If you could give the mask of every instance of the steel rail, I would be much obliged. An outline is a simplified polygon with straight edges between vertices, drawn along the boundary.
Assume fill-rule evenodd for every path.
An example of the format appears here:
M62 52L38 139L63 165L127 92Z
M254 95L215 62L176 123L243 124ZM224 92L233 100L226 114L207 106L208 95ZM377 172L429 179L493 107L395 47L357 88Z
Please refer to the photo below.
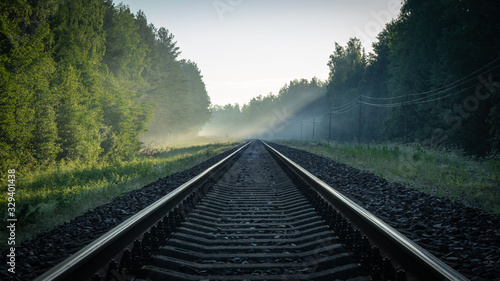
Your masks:
M94 241L35 279L35 281L48 280L89 280L95 272L104 266L110 259L114 257L128 245L132 242L177 205L185 199L193 190L207 181L215 174L226 166L232 160L247 148L251 142L247 143L231 154L195 177L178 187L171 192L123 222Z
M267 148L275 158L296 173L324 198L329 202L381 248L385 250L394 261L402 266L409 276L413 276L418 280L468 280L468 279L436 257L405 236L395 229L348 198L306 170L272 147L268 143L263 142Z

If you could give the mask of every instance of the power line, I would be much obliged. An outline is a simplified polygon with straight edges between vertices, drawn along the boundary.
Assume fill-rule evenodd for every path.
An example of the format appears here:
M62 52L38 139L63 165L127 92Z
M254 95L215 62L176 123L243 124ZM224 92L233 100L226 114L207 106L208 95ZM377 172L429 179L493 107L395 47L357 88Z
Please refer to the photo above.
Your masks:
M357 102L358 100L359 102L359 97L356 97L356 98L346 104L345 104L341 106L334 107L330 107L330 110L334 110L336 109L340 110L352 104Z
M438 93L431 95L433 96L450 90L457 87L465 84L476 79L478 72L484 69L497 61L500 57L499 57L486 65L459 80L453 82L449 84L438 88L423 92L405 95L402 95L394 97L386 97L382 98L372 97L362 95L363 98L374 100L390 100L395 99L404 98L408 96L417 96L434 92L439 91ZM500 67L500 64L494 67L483 72L478 75L483 75L496 69ZM425 99L426 97L420 98ZM475 77L468 78L472 76Z
M361 102L362 104L376 107L387 108L399 107L404 103L400 103L384 104L376 104L365 102Z
M351 107L344 110L334 111L332 111L332 114L340 114L348 112L356 108L358 108L358 104L355 104L351 106Z
M444 91L431 95L425 97L419 98L409 101L397 103L379 104L370 103L366 102L362 102L362 104L368 105L370 106L388 108L399 107L403 105L408 105L421 104L429 102L436 101L450 97L459 94L476 87L482 84L483 83L479 82L475 84L466 88L460 90L456 92L451 93L441 97L433 98L432 97L436 96L442 93L447 92L445 91ZM497 74L492 77L496 77L500 75L500 74Z
M460 83L461 80L464 80L471 76L476 76L471 79L475 79L477 77L477 73L487 67L491 65L497 61L500 60L500 57L498 57L491 62L487 64L479 69L464 77L463 78L449 84L436 89L431 90L424 92L418 93L418 95L422 94L424 94L439 90L449 87L454 84L459 83ZM486 73L490 72L495 69L499 67L500 67L500 65L498 65L478 75L482 75ZM456 87L457 86L453 86L452 88ZM467 82L471 80L470 78ZM413 95L417 95L417 94L411 94Z
M488 83L481 79L482 75L490 73L487 79L491 80L495 77L500 76L500 72L491 76L492 71L500 68L500 64L492 67L489 67L500 60L500 57L494 60L468 75L458 80L438 88L423 92L412 94L407 94L395 97L378 98L360 95L347 103L339 106L331 107L328 113L320 118L316 117L312 120L313 140L315 136L315 123L323 123L329 116L328 133L328 139L330 140L332 136L332 114L341 114L349 112L359 107L358 126L358 139L361 140L361 127L362 105L383 108L394 108L412 105L416 105L439 101L468 91L483 84ZM402 98L406 99L399 102L391 102ZM475 79L481 80L471 85ZM405 117L405 136L406 134L406 115ZM307 127L312 127L308 123ZM422 97L417 97L426 94Z

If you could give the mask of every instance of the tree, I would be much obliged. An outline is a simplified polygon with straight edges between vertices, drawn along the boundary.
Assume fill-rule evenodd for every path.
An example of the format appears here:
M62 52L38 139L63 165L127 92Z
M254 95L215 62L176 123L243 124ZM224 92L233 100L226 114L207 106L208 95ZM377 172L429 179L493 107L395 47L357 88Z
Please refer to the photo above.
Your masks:
M366 91L363 93L365 97L361 101L368 103L377 103L377 101L384 101L385 103L392 100L382 100L389 96L387 83L390 78L389 67L389 63L390 47L394 39L398 22L394 21L387 24L384 30L380 32L377 37L378 41L373 43L374 54L369 54L367 67L364 80L366 84L365 87ZM375 141L383 138L382 133L384 129L384 120L386 120L388 112L388 108L381 107L367 106L363 103L362 118L363 120L361 129L366 140Z
M315 78L308 81L307 79L293 80L281 88L277 96L271 93L265 96L261 95L253 98L246 104L240 107L238 104L234 105L216 106L212 107L212 117L209 124L205 126L203 130L205 134L222 136L229 135L235 137L262 137L266 138L299 137L293 134L294 128L304 120L311 119L315 116L323 114L326 109L326 102L324 83Z
M155 107L152 120L148 127L148 139L161 139L164 141L168 138L176 138L179 134L189 132L189 128L188 123L189 115L189 89L188 80L184 75L181 63L175 59L180 53L173 36L169 31L164 28L160 28L157 33L150 67L145 72L145 78L148 85L145 91L149 99L155 102Z
M104 7L100 0L74 0L59 3L58 12L52 18L51 24L54 35L54 59L59 65L54 85L56 94L59 99L58 107L56 111L60 145L62 150L58 158L77 159L88 161L93 161L97 159L101 151L101 138L99 131L101 127L102 111L100 104L100 100L102 93L103 77L102 60L105 50L105 34L103 28Z
M198 133L203 125L210 119L210 112L209 107L211 103L202 78L201 72L196 63L189 60L180 60L184 76L187 80L188 84L187 101L188 101L187 112L187 125L192 133Z
M106 8L103 27L106 33L106 51L103 60L113 74L124 81L129 80L139 84L142 80L142 72L146 65L146 54L149 53L149 46L145 43L141 41L141 37L139 32L140 24L134 17L127 6L121 4L115 7L109 0L105 2Z
M110 71L105 79L105 89L102 93L100 103L103 113L103 118L100 132L102 140L101 146L102 150L101 157L111 160L132 158L140 148L139 135L147 131L147 125L152 115L152 104L144 100L141 92L146 86L142 74L144 69L149 66L150 61L147 57L151 47L141 40L140 28L142 24L148 25L144 15L140 21L135 19L129 8L121 4L115 7L110 0L105 2L106 9L103 27L106 32L106 52L103 58L103 62Z
M193 61L178 62L177 58L180 53L172 35L164 27L157 30L152 24L148 24L144 12L138 12L136 18L124 4L116 6L109 0L75 0L69 1L47 0L38 1L13 0L0 2L0 163L3 167L31 169L35 167L46 167L58 160L92 161L130 159L137 153L141 146L139 135L146 132L153 112L153 101L157 101L155 114L156 122L152 127L160 133L168 132L174 134L189 131L189 125L196 132L209 115L208 107L210 103L201 76L201 72Z
M336 43L334 52L330 57L328 64L330 71L326 94L329 100L329 104L332 109L337 109L339 110L331 110L337 113L333 125L332 134L335 139L343 141L351 140L357 137L357 131L359 114L353 111L351 107L342 107L347 104L352 104L355 99L359 97L364 90L362 82L367 65L366 55L359 39L355 38L351 38L345 47L343 47Z
M447 83L459 80L469 75L474 71L479 69L483 70L474 74L473 81L456 88L460 93L453 96L451 109L455 118L461 118L461 125L455 129L448 129L446 133L451 144L462 147L474 154L485 154L498 145L494 131L491 127L496 122L490 118L495 115L497 104L494 97L494 90L488 77L498 77L500 73L497 66L500 55L500 39L497 35L500 31L498 20L500 16L500 5L499 1L485 0L473 1L469 0L459 1L443 0L444 8L440 17L442 27L437 50L444 69L442 79ZM484 99L473 100L478 86L482 87L480 91ZM472 98L473 102L478 100L477 104L466 105L467 101ZM479 84L475 88L473 84Z
M12 168L33 166L42 163L53 161L58 150L56 142L57 134L54 117L54 98L49 88L51 76L54 71L54 63L50 56L51 50L50 29L47 18L53 13L54 1L5 1L0 4L0 156L2 160L2 167L8 163Z

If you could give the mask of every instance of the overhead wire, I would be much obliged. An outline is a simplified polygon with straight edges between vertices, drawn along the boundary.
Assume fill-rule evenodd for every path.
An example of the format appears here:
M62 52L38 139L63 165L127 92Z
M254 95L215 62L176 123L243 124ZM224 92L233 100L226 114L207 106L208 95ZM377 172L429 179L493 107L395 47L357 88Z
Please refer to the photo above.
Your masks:
M441 97L429 100L421 101L416 101L409 104L410 105L417 104L421 104L429 102L437 101L454 95L461 93L476 87L482 84L482 82L480 82L473 85L463 89L457 92L452 93ZM500 74L495 74L497 75L491 77L496 77L500 75Z
M430 93L431 92L440 90L444 88L447 88L457 83L461 83L461 80L464 80L468 78L468 77L475 76L473 79L476 77L478 72L491 65L499 60L500 60L500 56L489 63L479 69L464 77L447 85L443 86L439 88L423 92L415 94L411 94L413 95L417 95ZM490 72L495 69L499 67L500 67L500 65L498 65L478 75L482 75L489 72ZM467 80L470 81L471 79ZM454 88L455 86L451 87Z
M485 83L483 80L472 85L459 90L457 88L479 78L483 75L489 73L499 68L500 64L488 69L488 67L500 60L500 56L498 58L489 63L468 75L458 80L441 87L427 91L413 94L402 95L396 97L378 98L360 95L347 103L343 105L332 107L330 107L329 112L324 115L320 118L315 117L312 121L301 124L309 128L314 127L314 123L321 123L325 121L327 116L331 116L331 114L343 114L357 108L361 109L360 105L365 105L382 108L392 108L401 107L404 105L418 105L441 100L464 92ZM387 103L376 103L376 101L387 101L399 99L400 98L406 98L407 100L399 102ZM492 80L492 78L499 76L500 72L493 76L489 76L488 79ZM415 97L426 94L428 95L408 100L408 97ZM362 98L375 101L371 102L363 101ZM456 90L450 93L448 93L453 90Z
M486 65L466 76L460 79L449 84L438 88L423 92L405 95L402 95L394 97L383 97L385 98L370 97L364 95L360 96L366 99L377 100L389 100L409 97L413 96L417 96L434 92L440 91L434 95L445 92L474 80L478 75L476 74L491 65L500 59L499 57ZM496 69L500 67L500 64L494 67L483 72L479 76L483 75ZM472 76L475 77L468 78ZM427 98L424 97L420 99Z
M376 104L364 102L361 102L362 104L376 107L387 108L391 108L400 107L404 105L411 105L422 104L426 103L440 100L459 94L468 90L475 87L481 83L478 83L474 85L467 88L465 88L457 92L454 92L447 95L436 98L430 99L427 99L436 96L436 94L422 98L421 98L406 102L387 104Z
M335 111L331 111L332 114L340 114L351 111L352 110L359 107L359 104L355 104L353 105L349 108L348 108L341 110Z
M456 87L454 87L423 97L407 101L396 103L383 104L377 103L379 104L364 102L360 102L369 106L382 107L396 107L404 105L422 104L425 103L440 100L455 95L462 93L470 89L478 86L483 83L480 82L473 85L455 92L439 97L433 98L434 97L447 92ZM456 85L458 86L462 85L476 79L475 77ZM491 69L481 74L481 75L489 72L499 67L499 65ZM496 74L494 77L498 76L500 74Z
M376 104L365 102L362 101L361 104L366 105L377 107L388 108L398 107L402 106L403 103L384 104Z
M331 107L330 106L330 110L341 109L342 109L354 103L356 103L359 99L359 97L356 97L356 98L349 102L341 106Z
M495 66L486 70L478 75L476 74L500 60L500 57L499 57L486 65L466 76L447 85L427 91L413 94L403 95L395 97L379 98L372 97L361 95L357 97L345 104L340 106L330 107L330 111L320 117L316 117L312 120L303 122L301 126L312 127L314 123L320 123L325 121L330 114L342 114L351 111L356 108L358 108L360 104L365 105L382 108L393 108L400 107L404 105L417 105L441 100L464 92L482 84L482 81L466 88L446 94L446 93L475 79L479 76L492 71L500 67L500 65ZM406 101L387 103L377 103L364 101L360 98L376 101L378 100L383 101L396 100L394 99L413 97L425 94L429 94L433 94ZM494 77L500 75L500 73L493 76Z

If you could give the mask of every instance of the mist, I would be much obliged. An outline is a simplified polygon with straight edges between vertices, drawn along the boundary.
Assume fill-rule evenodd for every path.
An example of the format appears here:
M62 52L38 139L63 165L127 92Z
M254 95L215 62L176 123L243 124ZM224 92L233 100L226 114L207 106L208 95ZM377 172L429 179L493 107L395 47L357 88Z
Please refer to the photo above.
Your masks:
M269 94L265 96L259 96L254 98L248 103L241 106L237 104L232 105L228 104L224 106L212 106L212 118L202 129L200 136L228 137L245 138L278 139L305 139L312 138L312 120L320 121L324 112L328 110L325 84L316 78L309 80L304 79L292 81L281 88L278 95Z

